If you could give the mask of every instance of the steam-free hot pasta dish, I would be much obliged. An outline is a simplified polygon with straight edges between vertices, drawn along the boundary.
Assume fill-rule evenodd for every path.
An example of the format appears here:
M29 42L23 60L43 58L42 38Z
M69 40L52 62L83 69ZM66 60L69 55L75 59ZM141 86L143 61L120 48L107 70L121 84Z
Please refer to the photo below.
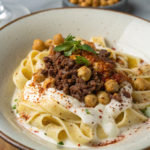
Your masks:
M13 108L20 124L31 132L44 139L57 144L68 146L67 143L72 143L77 146L89 146L87 147L106 145L118 142L124 139L126 135L123 133L136 126L141 126L147 122L150 115L150 65L143 61L142 59L125 54L118 51L114 48L108 48L105 43L104 38L100 36L96 37L91 37L90 41L85 40L80 38L76 38L70 34L65 39L61 34L57 34L51 39L49 39L44 42L39 39L34 40L32 48L27 57L23 59L13 75L13 81L16 87L16 90L13 99Z

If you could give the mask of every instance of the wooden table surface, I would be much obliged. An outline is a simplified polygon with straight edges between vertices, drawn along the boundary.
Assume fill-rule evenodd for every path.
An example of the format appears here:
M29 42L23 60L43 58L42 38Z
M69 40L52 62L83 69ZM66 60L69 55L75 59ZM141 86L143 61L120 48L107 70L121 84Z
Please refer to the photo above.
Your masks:
M5 141L1 138L0 139L0 150L19 150L19 149L13 146ZM144 149L146 150L150 150L150 148L146 148L148 149Z
M18 150L20 149L16 148L10 144L6 142L1 138L0 139L0 150Z

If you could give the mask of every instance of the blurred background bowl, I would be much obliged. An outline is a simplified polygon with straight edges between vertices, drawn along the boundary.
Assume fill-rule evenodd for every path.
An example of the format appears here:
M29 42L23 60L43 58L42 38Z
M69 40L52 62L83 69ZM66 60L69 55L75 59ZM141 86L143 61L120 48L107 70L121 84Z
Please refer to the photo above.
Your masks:
M103 9L107 9L120 11L125 12L127 7L127 0L120 0L120 1L112 5L103 6L95 7L96 8ZM63 6L66 7L82 7L76 4L74 4L70 2L67 0L63 0ZM91 7L93 6L88 6Z

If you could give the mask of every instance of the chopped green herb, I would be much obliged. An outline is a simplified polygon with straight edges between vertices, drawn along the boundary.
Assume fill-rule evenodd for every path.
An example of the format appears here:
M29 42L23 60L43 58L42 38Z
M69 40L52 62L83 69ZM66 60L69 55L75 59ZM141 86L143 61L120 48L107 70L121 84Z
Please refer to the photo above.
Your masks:
M82 50L83 50L97 54L91 47L92 46L90 46L86 44L82 45L79 45L78 48Z
M90 63L85 57L79 56L74 56L78 59L74 60L78 63L76 64L85 64L87 67Z
M16 109L16 105L15 105L11 108Z
M59 145L64 145L64 143L60 141L61 142L56 143Z
M15 101L19 100L17 99L13 100Z
M43 133L46 135L47 137L47 133Z
M64 51L64 55L66 56L70 56L73 52L78 50L79 49L94 53L96 54L96 53L90 46L86 44L84 45L80 45L81 41L75 41L72 39L76 38L70 34L69 34L65 40L66 41L62 44L55 47L54 51L56 51L60 52Z
M85 109L85 110L87 114L91 114L88 109Z
M148 107L143 110L140 111L147 117L150 118L150 107Z
M18 110L15 112L18 113Z
M75 37L70 34L69 34L65 40L68 41L72 41Z
M75 46L71 48L70 51L68 51L64 52L64 56L70 56L71 55L73 51L75 51L76 46L75 48Z

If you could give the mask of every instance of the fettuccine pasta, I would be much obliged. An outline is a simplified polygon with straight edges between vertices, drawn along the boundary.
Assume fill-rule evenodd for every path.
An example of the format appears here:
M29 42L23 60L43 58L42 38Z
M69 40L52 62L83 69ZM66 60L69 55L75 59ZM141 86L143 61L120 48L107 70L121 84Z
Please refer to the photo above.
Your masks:
M108 48L106 45L103 37L92 37L90 41L79 38L75 38L69 35L65 40L60 33L52 39L48 39L45 43L39 39L35 40L32 49L29 53L26 58L22 60L19 66L15 71L13 75L13 81L17 89L17 92L14 97L13 108L22 125L28 124L31 127L27 130L33 131L32 127L36 128L36 132L44 132L43 136L47 136L55 141L60 145L63 145L67 139L76 145L100 146L102 141L106 141L111 143L111 139L116 139L121 136L120 129L127 127L129 128L135 125L141 124L149 119L142 111L150 106L150 65L146 64L139 58L125 54L115 50L114 48Z

